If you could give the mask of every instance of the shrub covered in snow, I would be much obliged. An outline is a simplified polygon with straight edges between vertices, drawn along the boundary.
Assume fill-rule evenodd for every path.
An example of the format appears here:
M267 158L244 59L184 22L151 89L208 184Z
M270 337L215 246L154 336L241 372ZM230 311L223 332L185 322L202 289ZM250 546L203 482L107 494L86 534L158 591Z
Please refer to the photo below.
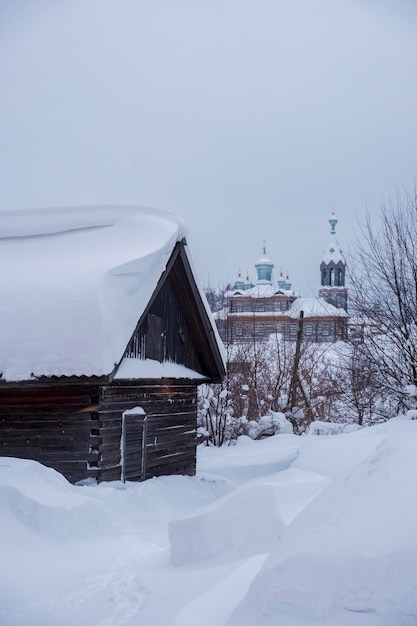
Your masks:
M280 433L293 433L293 428L291 422L287 420L284 413L270 410L267 414L261 416L257 419L249 420L246 415L234 416L233 404L231 393L225 388L220 385L213 386L203 385L199 388L198 411L198 425L197 436L199 442L207 442L216 446L220 446L233 440L242 435L246 435L253 439L258 439L264 436L274 435Z

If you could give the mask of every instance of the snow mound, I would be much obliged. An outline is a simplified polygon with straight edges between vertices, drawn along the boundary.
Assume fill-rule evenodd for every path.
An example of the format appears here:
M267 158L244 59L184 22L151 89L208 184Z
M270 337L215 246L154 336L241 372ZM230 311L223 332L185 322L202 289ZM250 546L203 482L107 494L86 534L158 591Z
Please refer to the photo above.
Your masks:
M382 441L372 455L355 469L347 478L336 480L298 516L276 544L274 550L253 583L246 597L230 619L229 626L273 625L279 622L291 626L307 620L352 624L407 625L415 622L417 614L417 506L412 495L415 491L417 432L394 435ZM377 617L377 621L360 621L364 615ZM352 621L342 621L343 615L352 617Z
M70 508L86 502L86 498L70 483L58 472L35 461L15 458L4 457L0 457L0 486L6 486L16 488L24 495L37 501L41 504L48 506L61 506L65 508Z
M25 531L33 532L51 539L62 540L71 537L87 537L105 533L112 533L114 528L110 518L106 514L100 502L95 501L81 494L80 489L72 485L59 473L36 462L10 458L2 458L0 462L0 507L2 520L8 520L11 525L19 524Z
M269 552L286 525L292 521L308 503L314 499L330 482L329 478L297 469L290 469L271 475L267 478L256 479L189 517L171 522L169 529L172 562L176 565L213 558L220 555L226 560L236 559Z
M308 435L317 435L326 436L337 435L339 434L353 432L360 429L360 426L353 424L349 424L337 423L321 421L317 420L312 422L308 428Z
M205 472L221 475L228 478L233 484L237 485L257 477L261 477L269 474L288 469L297 456L299 447L303 444L302 438L284 434L279 434L256 442L248 436L242 436L238 438L236 445L218 448L199 447L198 452L199 465Z
M256 484L243 487L194 515L184 519L172 521L169 527L172 564L182 565L191 561L200 561L218 556L238 559L270 551L271 545L279 536L285 526L279 515L273 484Z
M374 453L377 446L385 439L377 430L371 428L346 434L323 436L304 437L301 445L298 450L298 454L291 467L312 471L332 478L340 478L344 476ZM362 434L367 436L357 436Z

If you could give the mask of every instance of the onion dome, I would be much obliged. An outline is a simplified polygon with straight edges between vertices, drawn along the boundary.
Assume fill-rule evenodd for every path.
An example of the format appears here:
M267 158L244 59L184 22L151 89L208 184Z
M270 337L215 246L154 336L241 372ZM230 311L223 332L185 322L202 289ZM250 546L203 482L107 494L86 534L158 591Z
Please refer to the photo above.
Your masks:
M263 249L263 256L255 263L255 267L258 275L257 284L272 284L272 272L274 265L272 261L267 257L265 243Z

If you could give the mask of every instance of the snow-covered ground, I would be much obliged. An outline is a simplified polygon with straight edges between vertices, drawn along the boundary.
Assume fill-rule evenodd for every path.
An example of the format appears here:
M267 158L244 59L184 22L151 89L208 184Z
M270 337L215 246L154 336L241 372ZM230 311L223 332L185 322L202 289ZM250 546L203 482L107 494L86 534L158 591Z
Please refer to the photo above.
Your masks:
M281 435L257 442L242 437L234 447L199 449L197 477L163 477L140 483L71 486L61 475L34 462L0 458L0 522L2 542L0 564L0 624L26 626L246 626L262 625L305 626L318 623L335 626L409 626L417 624L417 420L397 418L383 425L346 434L305 436Z

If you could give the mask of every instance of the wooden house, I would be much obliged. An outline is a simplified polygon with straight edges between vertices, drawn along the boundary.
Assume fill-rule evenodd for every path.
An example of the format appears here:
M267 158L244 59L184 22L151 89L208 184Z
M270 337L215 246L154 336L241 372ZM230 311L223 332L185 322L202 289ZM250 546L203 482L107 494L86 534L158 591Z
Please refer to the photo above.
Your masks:
M73 208L0 212L0 256L2 300L0 315L0 455L34 459L61 472L69 481L76 482L92 477L98 480L140 480L164 474L195 474L196 448L197 385L203 382L219 382L225 374L223 348L203 293L198 287L188 253L184 228L180 221L169 213L134 207L77 207Z

